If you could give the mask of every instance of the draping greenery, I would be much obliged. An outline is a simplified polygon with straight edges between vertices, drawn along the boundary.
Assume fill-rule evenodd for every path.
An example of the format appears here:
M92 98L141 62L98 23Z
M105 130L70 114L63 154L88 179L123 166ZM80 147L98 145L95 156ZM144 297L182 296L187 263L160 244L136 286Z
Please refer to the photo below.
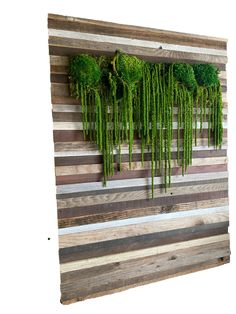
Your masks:
M72 96L81 101L83 122L84 137L97 144L103 158L103 181L105 186L109 176L114 175L114 157L118 149L118 170L122 170L121 144L127 143L129 147L129 166L132 167L132 155L134 138L141 141L141 158L143 166L145 148L151 151L151 160L152 196L154 198L154 176L163 174L163 183L166 189L170 186L172 169L171 154L173 146L173 139L176 138L177 144L177 155L178 165L182 167L182 175L186 172L188 167L192 162L192 150L193 144L197 145L198 132L203 132L203 122L208 122L208 146L212 142L217 149L221 146L223 130L222 123L222 102L221 87L217 68L212 64L162 63L153 63L116 51L113 57L100 56L96 57L85 54L75 56L70 59L69 70L70 92ZM174 113L178 117L174 122Z

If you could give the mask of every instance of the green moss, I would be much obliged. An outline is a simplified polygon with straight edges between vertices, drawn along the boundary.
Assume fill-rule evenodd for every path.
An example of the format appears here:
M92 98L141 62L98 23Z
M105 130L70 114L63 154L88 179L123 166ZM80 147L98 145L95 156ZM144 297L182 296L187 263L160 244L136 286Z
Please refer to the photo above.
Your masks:
M188 90L193 91L196 89L197 85L197 84L192 66L190 64L180 63L176 63L175 65L174 63L173 70L174 76L178 82L184 85Z
M192 65L197 83L199 86L210 87L218 84L219 80L218 75L218 70L214 65L210 64L195 64L193 65Z
M99 66L97 63L95 58L86 54L80 54L82 55L72 57L70 61L69 68L69 74L70 78L73 82L78 81L80 85L88 87L96 87L98 84L100 80L101 76L101 71Z
M142 79L143 71L142 73L144 63L143 62L143 61L134 56L132 56L122 53L118 52L116 53L115 62L115 67L117 72L119 76L126 84L131 85L132 85L140 81L141 77Z

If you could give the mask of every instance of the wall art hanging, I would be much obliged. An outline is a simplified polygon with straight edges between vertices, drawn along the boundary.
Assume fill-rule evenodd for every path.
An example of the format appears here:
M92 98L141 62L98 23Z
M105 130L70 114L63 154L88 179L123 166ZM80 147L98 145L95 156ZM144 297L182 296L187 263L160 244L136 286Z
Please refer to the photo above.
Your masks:
M66 304L123 290L136 286L228 263L230 259L229 239L227 149L227 83L226 79L227 43L225 39L173 32L49 14L48 19L52 109L54 128L55 165L59 238L59 249L61 284L61 303Z

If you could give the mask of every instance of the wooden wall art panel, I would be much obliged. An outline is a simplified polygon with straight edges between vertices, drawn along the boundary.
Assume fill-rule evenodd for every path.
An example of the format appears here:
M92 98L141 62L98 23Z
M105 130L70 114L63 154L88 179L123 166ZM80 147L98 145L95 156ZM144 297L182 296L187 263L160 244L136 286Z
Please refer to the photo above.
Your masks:
M229 237L227 151L227 97L226 65L227 61L226 40L222 39L105 22L49 14L48 18L51 77L51 90L52 112L54 125L55 165L59 237L59 250L61 281L61 303L66 304L123 290L156 281L221 265L230 262ZM208 145L207 122L202 125L205 129L197 140L197 146L193 146L193 161L184 177L176 162L176 140L173 141L171 158L173 166L171 187L165 192L162 185L162 178L157 176L154 180L155 197L150 199L150 152L145 151L144 167L141 167L141 150L139 141L134 142L132 170L129 166L128 145L122 145L122 166L125 171L116 173L108 180L106 188L102 184L102 157L96 145L84 140L82 125L82 117L80 101L73 98L69 95L68 72L68 62L70 56L84 53L112 55L118 49L145 60L170 62L211 63L218 67L222 87L223 107L223 142L220 150Z

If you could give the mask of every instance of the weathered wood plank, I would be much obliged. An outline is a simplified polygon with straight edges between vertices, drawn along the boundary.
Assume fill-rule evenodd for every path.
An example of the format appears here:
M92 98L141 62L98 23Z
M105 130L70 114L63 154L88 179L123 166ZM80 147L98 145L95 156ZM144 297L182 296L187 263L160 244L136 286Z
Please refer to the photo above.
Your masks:
M144 47L132 46L123 44L119 44L99 42L80 39L63 38L55 36L49 36L49 51L50 55L55 55L70 56L82 53L91 53L95 55L99 55L104 54L110 56L112 56L116 50L120 50L128 54L134 55L145 60L155 62L166 62L170 61L172 62L177 61L197 63L195 62L201 62L217 64L227 64L227 56L212 55L189 52L177 51Z
M72 288L63 290L62 293L61 302L64 304L69 304L77 301L81 301L89 298L93 298L109 294L118 292L142 285L183 275L198 271L205 270L214 267L220 266L230 262L229 256L224 256L223 252L221 252L221 257L209 260L195 264L190 263L190 265L175 268L166 271L155 273L145 276L136 277L131 280L127 281L118 281L112 285L112 287L101 287L95 291L91 291L82 295L76 290L72 290Z
M60 263L64 263L91 258L115 254L148 248L160 245L164 245L174 243L219 235L223 234L227 234L228 230L228 222L221 222L205 225L199 225L194 227L177 229L175 230L160 232L158 231L154 233L146 235L142 235L134 237L130 237L108 241L104 241L85 245L81 245L65 248L59 250Z
M172 51L186 52L203 54L210 55L227 56L226 50L211 48L197 47L182 45L173 44L162 42L145 40L135 39L130 40L129 38L125 37L111 36L99 34L96 34L85 32L62 30L51 28L48 33L49 33L49 39L54 37L68 39L72 41L75 39L78 40L85 40L91 42L97 42L106 44L113 43L111 44L121 45L150 48L158 49L162 49Z
M121 221L108 222L84 226L78 226L64 229L60 229L60 235L59 240L60 244L60 248L72 246L78 245L82 245L117 239L119 234L119 238L131 237L158 232L168 231L178 229L194 227L194 226L199 225L223 222L228 222L228 213L226 209L223 211L224 207L219 207L217 208L210 208L194 210L164 214L159 214L157 217L153 216L140 217L135 219L125 219Z
M58 224L59 228L73 227L74 226L98 223L108 221L125 219L144 216L161 214L165 213L182 211L198 209L203 208L207 208L224 206L228 205L228 198L219 198L215 199L202 200L196 201L192 199L191 202L185 203L178 203L170 205L140 207L138 208L113 208L109 209L97 208L88 208L80 211L76 216L72 218L58 219Z
M103 186L102 182L82 183L68 185L63 185L57 186L57 194L61 194L72 193L87 191L95 191L109 189L123 188L135 186L146 186L151 185L151 180L146 178L140 178L138 179L134 179L118 180L108 181L106 187ZM229 174L225 171L220 172L211 173L187 174L184 175L186 176L178 175L172 177L172 183L189 182L196 180L205 180L214 179L227 178ZM163 183L160 177L154 177L154 185L162 184Z
M85 143L84 135L82 130L54 130L53 133L54 141L55 143L62 142L75 142L84 141ZM197 135L197 146L199 146L208 145L208 131L207 129L203 129L201 133L198 130ZM223 129L223 138L227 137L227 129ZM174 128L173 133L173 138L176 139L177 137L177 132ZM172 143L172 147L176 149L176 143L174 140ZM224 139L223 146L228 141ZM138 139L137 138L134 133L134 140ZM204 139L207 139L207 141L204 141Z
M163 212L172 212L172 206L181 203L188 202L193 202L193 204L196 202L206 200L214 200L220 198L228 198L228 193L227 189L222 191L204 192L191 195L186 194L182 195L171 196L167 195L166 197L157 198L150 200L139 200L116 203L107 204L99 205L93 205L91 210L96 210L105 212L106 213L132 209L131 210L142 208L146 208L155 206L159 206L163 207ZM84 206L82 207L78 207L63 209L59 210L58 217L59 215L59 226L64 228L65 227L73 227L78 225L78 222L81 215L83 216L84 211L87 209L89 211L91 206ZM93 221L89 221L89 223L93 223ZM60 229L64 231L66 229ZM62 226L61 223L61 218L62 220Z
M96 153L93 153L95 154L80 156L71 156L59 157L55 157L55 167L79 165L101 164L102 162L102 156L100 155L96 155ZM223 157L227 158L227 152L224 148L220 150L205 150L193 151L192 156L193 154L193 159L195 160L199 158L203 159L204 158L223 158ZM141 154L139 153L133 153L132 158L133 162L140 161L141 159ZM128 162L129 160L129 155L124 153L124 151L122 151L122 162ZM144 154L144 161L150 161L151 159L151 153L149 152ZM177 159L177 152L172 151L171 154L171 159ZM115 153L115 161L117 155ZM56 147L55 145L55 149L56 151ZM63 147L63 145L60 146ZM85 150L86 152L86 147Z
M176 251L175 254L168 254L160 256L156 256L156 259L149 258L143 259L144 266L140 265L136 260L129 263L116 263L116 267L113 263L115 271L114 272L108 271L108 275L94 276L100 282L87 278L75 281L71 280L74 284L69 286L66 284L62 285L62 297L65 302L71 302L71 300L82 300L89 297L93 297L113 292L122 290L142 284L149 282L156 281L182 274L207 268L209 264L210 266L221 265L229 261L229 251L227 248L228 243L227 242L216 245L207 246L203 248L196 249ZM129 264L130 270L123 270L122 266L127 267ZM96 267L97 272L100 272L102 267ZM106 272L104 268L102 272ZM70 272L74 274L76 272ZM117 278L119 275L120 279Z
M229 241L229 234L224 234L226 235L221 235L203 238L171 244L138 250L126 252L104 256L72 262L64 263L60 265L60 272L63 273L77 270L86 269L92 267L104 265L111 263L121 262L133 259L142 258L159 254L161 254L178 250L195 247L196 246L204 246L208 244L211 244L223 241Z
M103 173L91 173L89 174L82 174L70 175L56 176L56 185L60 186L61 185L68 185L82 183L97 182L101 182L103 179ZM117 171L116 169L114 175L108 177L109 182L110 181L125 180L129 180L142 177L145 178L151 178L151 169L141 169L139 170L131 170ZM227 164L218 164L214 165L192 166L189 166L185 173L189 174L206 173L227 171ZM181 175L183 170L179 166L172 168L172 176ZM154 178L160 178L162 181L162 174L158 173Z
M61 166L57 166L55 169L56 176L71 175L79 174L100 173L103 171L103 166L100 162L99 164L95 163L93 164L80 165ZM206 158L193 158L192 161L192 166L214 165L218 165L227 163L227 157L216 157L208 158L204 157ZM133 161L131 164L131 169L129 168L129 164L128 161L126 162L122 162L121 165L123 171L129 170L151 169L150 168L151 165L151 161L144 161L143 166L141 161ZM175 160L171 160L171 167L178 167L178 162L175 158Z
M102 204L122 202L134 200L140 200L144 199L151 198L151 191L143 190L133 191L129 191L121 193L113 193L90 196L74 197L76 198L58 199L57 202L57 209L80 207L81 206L89 206L97 204ZM224 190L228 188L228 182L224 182L220 183L192 185L180 187L170 187L167 194L162 191L158 186L154 192L155 197L165 197L168 195L173 196L177 195L181 195L189 193L193 194L200 193ZM59 211L59 218L63 218L60 215L61 211Z
M48 19L48 29L52 28L56 29L90 33L115 36L125 37L133 39L140 39L168 43L177 44L196 47L203 47L219 49L225 50L226 48L227 40L225 39L206 36L202 36L191 34L180 33L171 31L161 30L151 28L120 24L108 22L84 19L72 17L49 14Z
M73 112L52 112L53 120L55 122L81 122L83 121L82 114L81 112L77 113ZM175 124L178 120L177 112L176 114L174 111L173 117L173 121ZM208 113L205 114L207 115L203 117L203 122L207 122L208 120ZM227 122L227 115L224 115L223 113L222 120L223 122ZM95 118L92 122L93 123L95 122Z

